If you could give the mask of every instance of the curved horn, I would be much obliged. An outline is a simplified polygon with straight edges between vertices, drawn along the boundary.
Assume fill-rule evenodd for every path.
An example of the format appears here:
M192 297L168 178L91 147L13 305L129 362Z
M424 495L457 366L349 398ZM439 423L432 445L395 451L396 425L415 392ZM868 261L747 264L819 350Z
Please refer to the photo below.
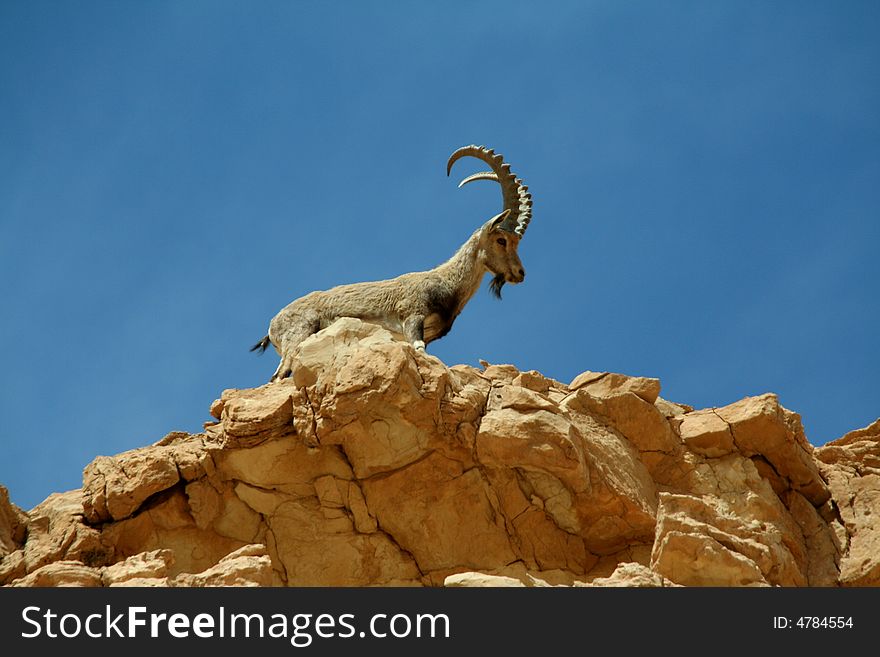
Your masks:
M496 174L490 171L486 171L473 174L465 178L459 183L458 187L461 188L466 184L475 180L493 180L497 182L498 178Z
M531 195L527 191L527 187L510 170L510 164L503 162L503 156L483 146L470 145L457 149L450 157L447 163L447 175L449 175L453 164L459 159L466 156L472 156L485 162L492 168L492 172L480 172L467 177L460 183L459 187L475 180L496 180L501 185L504 204L504 210L510 211L505 221L501 224L500 228L509 232L514 232L522 237L531 219Z

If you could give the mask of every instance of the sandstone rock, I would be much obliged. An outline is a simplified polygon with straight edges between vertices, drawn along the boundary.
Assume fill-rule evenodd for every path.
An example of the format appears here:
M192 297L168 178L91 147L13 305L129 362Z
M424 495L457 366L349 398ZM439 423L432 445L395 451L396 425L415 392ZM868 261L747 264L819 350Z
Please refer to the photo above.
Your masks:
M815 450L815 455L821 463L841 466L849 469L860 476L865 475L880 474L880 418L867 427L849 432L839 439L829 442Z
M367 479L363 484L367 504L373 511L380 527L394 537L396 542L413 557L422 572L456 566L463 566L477 569L515 560L505 525L486 479L477 468L464 469L460 462L450 460L438 454L432 455L402 470L380 478ZM405 506L408 513L400 513Z
M589 393L594 397L610 397L629 392L634 394L649 404L654 404L658 398L661 386L658 378L633 377L615 373L602 372L598 373L587 371L580 374L572 380L568 387L571 391L582 389Z
M503 467L510 463L516 463L526 472L546 472L563 481L570 492L577 493L588 489L590 485L583 448L584 440L577 428L562 414L539 409L523 413L513 410L504 409L489 412L483 417L476 443L477 457L480 463L490 467Z
M563 414L556 414L540 409L525 413L504 409L489 412L484 416L477 439L477 458L487 469L487 474L500 501L502 511L513 529L519 556L534 568L567 568L581 574L595 562L595 555L614 551L634 541L649 540L653 536L656 495L653 485L632 447L601 424L584 417L573 423ZM613 454L619 461L603 458Z
M667 587L676 585L643 564L631 562L624 562L619 565L609 577L593 579L589 585L596 587L623 587L644 588Z
M839 523L833 520L828 524L839 529L838 549L842 554L839 563L840 570L839 581L844 586L880 586L880 525L876 520L880 507L880 419L865 428L854 431L815 450L822 473L827 480L835 506L839 514Z
M444 586L449 587L497 587L514 588L525 587L525 584L520 580L516 578L507 576L491 575L477 572L466 572L447 576L444 582Z
M103 585L112 587L123 586L166 586L170 568L174 561L173 551L166 549L160 549L134 555L124 560L103 568L101 575Z
M105 541L99 531L84 524L81 501L81 491L77 490L64 493L54 493L28 513L27 540L23 549L23 561L27 572L31 572L51 562L76 560L88 566L101 566L110 561L114 552L113 544Z
M381 328L347 318L309 338L300 349L291 379L248 390L226 389L212 405L204 434L172 432L151 446L95 459L84 471L84 489L53 495L27 513L13 506L0 488L0 584L23 586L673 586L824 586L880 585L880 535L873 522L880 508L880 421L815 450L807 443L797 415L780 406L774 394L748 398L722 408L697 410L661 399L657 379L585 371L568 385L512 365L446 366Z
M652 556L652 568L674 582L689 585L703 585L713 580L718 585L736 585L741 581L800 587L808 582L809 558L803 530L750 459L736 453L717 458L692 458L690 472L678 482L679 492L661 492L657 516L657 531ZM693 569L689 571L681 565L693 561ZM668 542L665 538L666 533L675 534ZM761 574L755 577L754 567ZM671 550L679 553L663 554Z
M219 413L227 444L233 444L237 446L247 446L259 443L266 437L274 433L285 433L285 430L292 432L294 411L292 397L294 390L290 382L285 381L250 390L225 390L220 399L212 404L213 411Z
M716 410L717 414L730 425L732 435L738 450L746 456L762 455L780 475L789 481L792 488L802 494L815 505L820 505L828 499L830 494L812 457L813 448L805 438L799 416L779 405L776 395L770 393L755 397L749 397L730 405Z
M189 481L205 475L205 468L212 468L201 440L196 435L190 440L132 450L113 457L98 457L85 468L82 506L86 517L92 523L123 519L130 516L152 496L172 487L182 479Z
M212 457L217 469L216 478L222 481L239 481L270 491L280 491L296 496L312 495L314 491L313 480L323 475L331 475L337 478L347 480L352 478L352 468L342 451L334 447L313 450L295 439L274 439L248 449L212 450Z
M708 461L701 487L690 494L661 493L656 537L652 557L652 568L675 583L686 585L734 586L757 583L790 586L802 586L806 584L807 555L801 530L766 481L762 479L748 459L737 455Z
M221 398L214 400L209 409L209 414L217 420L222 420L222 412L225 406L225 401L224 394L235 392L232 390L226 390L221 394ZM217 424L212 422L211 424Z
M415 350L407 343L395 341L389 331L352 319L343 319L305 341L301 347L293 376L294 383L301 389L311 411L315 445L341 445L357 477L365 477L399 468L420 458L434 447L445 448L447 440L431 441L436 432L424 432L423 426L436 426L440 421L440 401L449 381L448 371L437 359Z
M495 365L487 365L483 372L483 376L490 380L500 384L512 384L520 376L520 372L515 366L507 364L497 364Z
M655 407L667 418L673 418L694 411L695 409L689 405L672 402L662 398L658 397L654 403Z
M840 574L839 566L841 549L833 529L824 521L815 507L801 495L794 491L787 491L784 498L792 517L800 526L805 542L807 565L807 583L811 586L828 587L837 585Z
M27 573L27 567L24 556L24 551L20 549L0 558L0 587L22 577Z
M63 560L46 564L36 569L24 577L13 581L11 586L16 587L100 587L102 583L100 570L86 566L80 562Z
M652 563L652 568L676 583L685 583L691 586L718 586L731 587L768 585L757 565L750 559L739 553L726 547L714 538L705 534L671 531L663 535L658 545L657 560Z
M621 562L608 577L595 577L589 583L567 577L561 582L552 583L525 570L521 570L514 575L500 574L508 568L492 573L468 571L447 576L443 582L444 587L501 587L508 588L561 586L620 587L647 588L680 586L668 580L641 563L633 562Z
M410 585L418 583L421 575L412 558L384 533L362 534L355 532L351 520L345 517L326 519L317 500L308 498L282 502L274 510L267 523L275 544L275 552L283 570L283 578L289 585L306 586L345 586L360 585L387 586Z
M679 430L682 439L689 449L699 454L710 457L716 457L723 456L732 452L736 449L729 425L716 413L710 409L686 414L681 422Z
M552 414L559 414L559 406L546 395L517 385L504 385L502 386L493 386L487 402L487 410L494 410L511 409L524 412L544 410Z
M581 387L572 395L566 398L562 405L563 409L570 412L593 415L607 422L629 440L639 451L672 452L679 446L680 440L664 416L653 403L648 402L632 392L626 391L621 392L615 391L605 396L596 396L590 393L586 387Z
M563 390L567 392L567 387L559 382L549 378L534 370L522 372L512 379L511 386L525 388L543 394L549 394L551 390Z
M115 547L115 559L123 559L145 552L164 549L171 550L174 556L173 563L169 564L168 574L172 577L184 572L194 573L203 571L215 564L224 556L252 541L226 537L210 528L200 529L193 518L184 490L174 488L148 508L126 519L103 526L101 533L101 540Z
M0 484L0 560L19 549L23 543L26 535L27 515L19 508L10 502L7 489Z
M438 582L431 582L447 587L503 587L508 588L533 587L576 586L584 583L573 579L571 574L561 570L530 570L522 561L517 561L498 568L481 572L475 571L455 572L447 575Z
M264 545L247 545L222 558L217 564L200 573L194 574L183 573L172 580L171 586L181 587L256 586L272 586L277 583L272 569L271 560Z
M22 587L44 586L109 587L149 587L262 586L271 586L277 583L271 566L271 562L264 545L248 545L221 558L217 564L199 573L182 573L173 578L169 577L174 560L173 551L164 549L140 553L108 567L90 567L79 561L59 561L41 566L26 576L13 581L11 586Z

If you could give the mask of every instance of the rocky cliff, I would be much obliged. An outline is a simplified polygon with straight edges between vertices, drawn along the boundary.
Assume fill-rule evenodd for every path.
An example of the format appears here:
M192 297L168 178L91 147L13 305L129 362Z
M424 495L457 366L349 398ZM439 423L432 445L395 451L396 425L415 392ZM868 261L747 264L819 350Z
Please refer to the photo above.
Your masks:
M508 365L450 367L396 339L384 329L344 319L304 343L292 379L247 390L227 390L211 405L212 420L201 434L170 433L154 445L95 460L85 468L83 489L54 495L25 514L0 491L0 584L18 586L391 585L706 585L859 586L880 584L880 526L871 523L880 510L880 421L815 450L805 439L798 414L781 407L773 393L747 398L725 407L697 410L661 399L659 380L585 371L567 385Z

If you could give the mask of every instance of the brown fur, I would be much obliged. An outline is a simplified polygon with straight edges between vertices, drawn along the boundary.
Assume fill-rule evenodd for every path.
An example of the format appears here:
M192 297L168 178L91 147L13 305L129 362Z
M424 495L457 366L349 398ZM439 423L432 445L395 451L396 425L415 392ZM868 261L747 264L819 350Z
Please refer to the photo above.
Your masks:
M499 298L503 283L522 283L525 273L518 255L519 235L500 228L509 212L505 211L487 222L473 234L448 261L428 271L408 273L389 280L343 285L324 291L312 292L292 302L275 316L270 323L269 334L252 349L265 349L270 341L281 357L281 362L271 380L285 378L291 374L294 351L303 340L341 317L353 317L379 324L390 330L402 333L418 349L447 334L463 308L476 292L485 274L490 273L494 276L489 289Z

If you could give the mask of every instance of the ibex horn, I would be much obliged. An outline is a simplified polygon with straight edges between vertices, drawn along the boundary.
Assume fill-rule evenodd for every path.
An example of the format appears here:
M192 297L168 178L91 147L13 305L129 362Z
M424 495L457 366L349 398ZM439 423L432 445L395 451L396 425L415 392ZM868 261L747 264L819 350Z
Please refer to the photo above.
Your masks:
M480 172L467 177L460 182L459 187L475 180L495 180L501 185L504 204L504 210L510 211L506 219L498 228L515 233L522 237L531 219L531 197L521 179L517 178L510 170L510 165L504 162L502 155L482 146L471 145L457 149L450 157L447 163L447 175L449 175L453 164L459 159L466 156L475 157L485 162L491 167L492 171Z

